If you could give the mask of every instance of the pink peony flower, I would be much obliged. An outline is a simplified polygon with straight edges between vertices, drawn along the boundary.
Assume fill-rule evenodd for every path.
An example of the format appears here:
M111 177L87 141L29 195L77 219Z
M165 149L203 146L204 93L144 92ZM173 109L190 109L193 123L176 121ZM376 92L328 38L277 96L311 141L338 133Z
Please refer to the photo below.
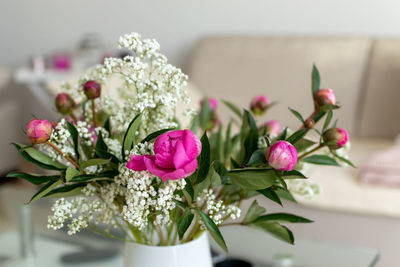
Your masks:
M100 97L101 91L101 84L96 81L91 80L89 81L88 81L84 84L83 89L85 94L88 99L94 99Z
M26 125L26 133L29 139L32 143L33 144L38 144L47 142L50 138L53 130L52 124L48 121L47 120L35 119L31 119Z
M328 88L329 89L321 89L316 93L315 97L315 101L318 106L321 107L329 104L334 105L336 104L336 98L334 93L332 89Z
M345 146L349 139L348 136L347 132L342 128L331 128L324 132L323 137L324 142L332 142L333 140L333 144L330 144L328 145L330 148L337 149L342 147Z
M175 130L164 133L157 138L154 144L154 151L155 155L133 155L127 164L127 168L138 171L148 171L154 175L160 177L164 182L168 180L175 180L185 178L194 173L198 165L197 158L200 154L201 150L201 143L198 137L191 130Z
M271 120L267 122L263 125L267 126L267 134L274 136L276 136L280 134L282 130L282 128L279 122L275 120Z
M270 102L266 96L262 95L258 95L253 98L250 105L250 110L256 115L263 115L266 111L267 110L269 105L270 105Z
M210 108L211 111L215 111L217 109L218 105L218 101L216 99L212 98L208 98L207 97ZM203 100L201 100L200 102L200 106L201 108L203 104Z
M285 171L289 171L293 170L297 162L297 151L293 145L286 141L278 141L267 149L266 153L266 157L269 165L275 169Z
M59 93L56 97L55 104L58 111L62 114L69 114L75 106L75 103L73 99L66 93Z

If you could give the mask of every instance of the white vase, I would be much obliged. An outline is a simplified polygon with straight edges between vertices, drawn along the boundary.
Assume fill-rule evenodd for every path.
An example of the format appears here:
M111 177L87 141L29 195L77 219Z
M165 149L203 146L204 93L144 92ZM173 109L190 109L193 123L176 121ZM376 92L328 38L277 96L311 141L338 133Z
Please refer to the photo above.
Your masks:
M183 244L171 246L151 246L128 242L125 243L125 249L124 253L125 261L125 267L204 267L212 267L212 263L208 238L206 233L203 233L200 237L190 242Z

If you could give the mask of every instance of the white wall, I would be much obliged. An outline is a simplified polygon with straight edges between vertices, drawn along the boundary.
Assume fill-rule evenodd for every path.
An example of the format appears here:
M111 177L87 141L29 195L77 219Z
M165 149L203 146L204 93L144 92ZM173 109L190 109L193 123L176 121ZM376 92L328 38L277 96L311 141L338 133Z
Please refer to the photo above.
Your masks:
M400 1L396 0L158 0L145 0L141 1L127 0L0 0L0 65L14 66L26 61L30 55L43 53L56 49L66 49L77 43L81 34L89 32L98 32L103 35L108 44L112 45L122 33L134 31L140 32L144 37L156 37L161 44L163 51L167 54L172 62L184 67L189 53L197 39L201 36L209 34L269 34L368 35L400 35Z

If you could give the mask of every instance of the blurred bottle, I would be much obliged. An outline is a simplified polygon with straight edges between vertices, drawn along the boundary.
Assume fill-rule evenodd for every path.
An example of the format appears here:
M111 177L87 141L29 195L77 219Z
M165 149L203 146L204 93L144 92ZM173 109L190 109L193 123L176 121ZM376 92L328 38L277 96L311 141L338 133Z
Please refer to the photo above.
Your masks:
M283 253L278 253L280 254L275 254L274 257L273 267L294 267L294 265L293 258L291 254Z
M82 38L79 43L78 51L76 56L76 60L74 60L75 64L74 68L79 70L85 69L91 66L101 63L104 54L104 50L105 50L103 41L100 34L96 33L86 33Z
M70 70L71 64L71 55L67 53L55 53L54 55L53 53L52 62L53 68L57 71L61 71L61 72Z
M27 205L22 205L19 209L20 234L20 260L27 266L33 266L35 257L34 241L33 234L33 228L32 213L31 206Z

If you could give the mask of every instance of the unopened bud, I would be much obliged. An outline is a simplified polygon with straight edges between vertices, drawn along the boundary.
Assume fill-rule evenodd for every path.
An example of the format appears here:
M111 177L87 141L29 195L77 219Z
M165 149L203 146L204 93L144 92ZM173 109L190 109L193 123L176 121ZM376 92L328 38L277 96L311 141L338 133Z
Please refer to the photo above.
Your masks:
M321 89L316 93L315 98L315 102L318 107L322 107L329 104L334 105L336 104L336 98L334 93L332 89L328 88L329 89Z
M253 98L250 105L250 109L253 113L255 115L260 116L264 114L267 110L270 104L270 101L263 95L258 95Z
M333 149L337 149L343 147L348 141L348 135L346 131L342 128L333 128L329 129L323 133L323 139L325 143L328 143L328 146Z
M58 111L62 114L67 114L71 113L71 112L75 106L75 103L73 99L66 93L61 93L56 96L55 104Z
M31 119L26 125L26 134L33 145L34 144L38 144L47 142L50 138L53 130L52 124L48 121L47 120L35 119Z
M101 91L101 84L96 81L91 80L89 81L88 81L84 84L83 89L85 94L88 99L94 99L100 97Z

